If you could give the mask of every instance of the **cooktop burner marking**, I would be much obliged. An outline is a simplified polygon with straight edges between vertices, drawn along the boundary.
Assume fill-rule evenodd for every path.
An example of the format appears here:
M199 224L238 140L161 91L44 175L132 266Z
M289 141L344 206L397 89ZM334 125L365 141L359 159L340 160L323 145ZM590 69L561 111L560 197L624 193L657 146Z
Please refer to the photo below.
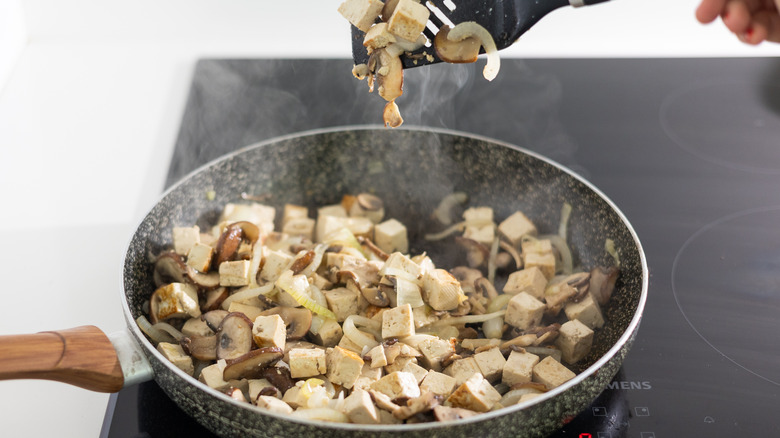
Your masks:
M736 365L765 380L780 386L780 281L780 206L743 211L727 216L705 226L688 239L677 254L672 269L672 290L678 306L693 330L709 345Z
M752 82L718 81L696 84L681 88L666 97L660 107L660 122L665 133L680 147L698 157L726 167L757 173L780 174L780 87Z

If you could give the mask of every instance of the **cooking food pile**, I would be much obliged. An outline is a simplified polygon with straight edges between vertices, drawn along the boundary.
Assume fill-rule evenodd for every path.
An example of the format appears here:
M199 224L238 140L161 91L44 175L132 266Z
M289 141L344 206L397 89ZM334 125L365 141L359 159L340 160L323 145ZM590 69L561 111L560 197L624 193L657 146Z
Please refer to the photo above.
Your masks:
M437 30L434 41L429 41L423 32L427 26L430 10L417 0L345 0L337 10L353 25L366 34L363 43L369 55L368 63L353 66L353 75L360 80L366 79L371 93L376 88L379 95L387 101L383 114L384 124L389 127L399 127L404 122L395 100L403 94L403 65L400 57L404 55L413 59L424 57L433 60L433 55L427 51L417 52L424 47L430 47L442 61L453 63L474 63L483 47L487 56L487 64L482 73L487 80L494 80L500 68L500 61L494 40L485 28L472 21L459 23L452 27L444 26Z
M197 226L173 227L172 248L154 257L154 279L157 287L148 302L148 316L136 320L161 354L184 372L235 399L275 413L314 420L371 424L399 424L464 418L530 400L576 377L571 366L587 358L596 332L605 324L601 306L607 305L619 273L619 253L608 247L615 265L585 269L577 267L565 239L571 206L564 204L558 234L544 236L521 210L497 222L491 207L466 207L467 196L459 192L446 197L432 214L441 224L440 231L426 236L431 245L457 241L465 264L444 269L426 254L410 254L406 225L386 214L383 200L369 193L344 196L339 204L320 207L314 220L307 207L285 204L279 229L275 228L276 209L255 201L226 204L217 223L206 230ZM463 219L453 223L455 210Z

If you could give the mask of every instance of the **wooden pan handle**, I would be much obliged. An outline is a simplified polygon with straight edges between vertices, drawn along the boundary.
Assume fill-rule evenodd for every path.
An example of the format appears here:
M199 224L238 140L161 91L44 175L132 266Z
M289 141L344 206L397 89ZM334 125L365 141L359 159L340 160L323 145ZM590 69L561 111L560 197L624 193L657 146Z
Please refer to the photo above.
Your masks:
M59 381L97 392L117 392L123 387L124 377L115 349L106 335L95 326L83 326L70 329L32 334L0 336L0 380L17 379L42 379Z

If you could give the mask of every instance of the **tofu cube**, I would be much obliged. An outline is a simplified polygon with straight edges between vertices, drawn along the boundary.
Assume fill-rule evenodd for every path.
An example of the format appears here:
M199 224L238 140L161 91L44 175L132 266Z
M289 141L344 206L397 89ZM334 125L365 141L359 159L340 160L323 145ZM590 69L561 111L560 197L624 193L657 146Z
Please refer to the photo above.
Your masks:
M266 347L277 347L284 350L286 342L286 326L284 321L278 313L273 315L257 316L254 320L252 330L253 338L257 346L261 348Z
M504 318L505 322L522 330L524 330L540 324L546 307L546 305L526 292L522 292L511 298L508 303L507 310Z
M326 355L325 350L318 348L294 348L289 351L289 365L292 378L300 378L311 377L320 375L324 375L327 371Z
M370 368L380 368L385 366L388 364L386 356L384 352L384 346L381 344L372 348L367 354L370 359Z
M197 242L192 246L187 254L187 259L186 264L199 272L207 273L209 270L214 252L214 249L209 245Z
M476 361L473 357L469 357L456 360L443 371L443 373L452 377L455 379L456 387L461 385L475 374L479 374L482 376L478 365Z
M327 378L333 383L341 385L348 389L352 388L355 382L360 376L364 362L358 354L337 346L327 351L326 365L327 369Z
M507 360L502 371L502 382L510 387L516 384L526 383L531 381L533 376L533 367L540 362L539 356L526 352L512 351Z
M248 381L248 391L250 402L256 404L257 400L260 395L270 396L281 399L282 394L277 388L266 379L252 379Z
M246 286L250 284L250 260L239 260L237 261L230 261L224 262L219 265L219 276L220 286L232 287L241 286Z
M283 401L273 396L259 395L256 401L257 406L268 410L275 413L288 415L292 413L293 409L290 405Z
M417 381L414 375L410 373L401 371L395 371L383 377L371 385L371 389L383 393L393 400L419 397L421 394Z
M292 255L279 251L272 250L264 247L263 262L263 266L259 274L260 279L266 282L275 281L282 273L282 272L289 264L293 259Z
M292 219L297 219L308 218L308 207L292 204L285 204L283 209L282 224L285 225Z
M544 298L544 293L548 280L542 272L536 265L532 267L523 269L510 274L502 291L507 294L515 295L521 292L525 292L540 300Z
M229 203L226 204L220 217L219 222L232 223L243 221L247 221L257 225L260 229L262 234L266 234L272 232L274 228L274 223L276 212L275 208L258 203L243 204Z
M317 237L317 241L324 241L337 232L345 228L351 232L356 237L360 237L373 238L374 224L368 217L347 217L325 216L319 219L316 226Z
M408 253L408 239L407 228L402 223L395 219L389 219L376 225L374 229L374 243L385 252L389 254L395 252Z
M501 398L501 394L480 374L475 374L458 387L447 399L447 404L453 407L467 409L478 412L488 412Z
M210 365L202 369L198 380L210 387L221 391L229 387L229 383L225 381L223 375L226 364L225 360L219 360L217 363Z
M306 218L293 218L291 219L283 225L282 232L285 234L293 236L301 236L306 239L310 240L314 239L315 220L310 218L304 217Z
M420 278L422 272L421 267L410 258L400 252L396 251L396 252L391 253L379 271L379 275L384 276L389 271L397 270L405 273L409 278L414 279Z
M494 213L492 207L470 207L463 212L463 217L466 222L474 224L480 226L489 225L493 224L494 217Z
M524 265L526 269L536 267L540 270L548 281L554 277L556 269L556 260L554 255L552 252L548 253L542 253L532 252L530 253L523 253Z
M414 319L411 306L408 303L382 312L382 336L384 339L393 338L402 338L416 334L415 333Z
M548 390L555 388L572 379L577 375L555 359L549 356L540 361L533 369L533 381L544 384Z
M389 32L408 41L416 41L421 34L427 23L430 12L426 7L412 0L400 0L397 4L388 22L388 28Z
M358 294L353 290L343 287L323 291L329 308L336 315L338 322L343 322L347 316L359 313L358 312Z
M151 322L155 323L172 318L179 318L188 316L195 317L199 317L201 313L198 299L197 290L193 285L182 283L171 283L157 289L152 296L150 302L150 312Z
M576 363L588 355L592 346L594 333L591 329L577 319L568 321L561 326L558 336L555 341L555 344L561 351L563 361L572 364Z
M372 368L369 363L364 363L361 373L360 377L356 381L353 386L352 390L360 389L368 391L371 384L379 380L384 374L382 368Z
M538 234L538 230L531 220L526 215L519 210L501 222L498 226L498 232L506 238L514 247L518 248L522 240L522 237L526 235L535 236Z
M490 247L495 238L495 227L492 225L488 225L484 226L467 226L464 232L464 237L475 241L481 243Z
M416 361L411 361L405 365L400 371L411 373L415 378L419 386L422 381L429 371L416 363Z
M379 0L346 0L338 7L338 12L352 24L363 32L367 32L381 13L384 6L383 2Z
M178 255L187 255L191 248L196 244L200 242L200 230L198 226L193 226L191 227L173 227L173 233L172 231L174 250Z
M325 347L332 347L338 344L343 335L343 331L338 321L328 318L315 317L312 321L312 324L309 331L314 342Z
M157 349L161 354L178 368L192 376L194 372L194 365L191 357L185 353L183 349L179 344L175 344L163 342L159 342Z
M427 339L421 342L418 346L418 348L422 354L421 362L426 367L434 371L442 371L442 360L455 353L455 348L452 342L438 338L433 339Z
M442 311L455 310L466 297L462 289L459 281L447 271L443 269L436 269L426 273L423 277L423 297L426 303L435 310Z
M478 353L473 356L484 378L493 383L501 379L503 370L506 360L498 347L495 347Z
M412 363L416 364L418 360L414 357L402 356L398 357L387 365L384 368L385 373L389 374L393 372L400 371L404 370L408 364Z
M564 312L569 320L577 320L581 322L591 329L601 328L605 323L601 309L597 302L589 292L580 302L570 302L565 305Z
M431 392L436 395L444 397L448 397L455 388L456 384L455 378L439 372L433 371L429 371L425 376L420 384L420 388L422 392Z
M364 390L358 389L352 391L350 395L344 399L344 410L352 423L363 424L380 424L380 417L378 411L371 398L370 394Z

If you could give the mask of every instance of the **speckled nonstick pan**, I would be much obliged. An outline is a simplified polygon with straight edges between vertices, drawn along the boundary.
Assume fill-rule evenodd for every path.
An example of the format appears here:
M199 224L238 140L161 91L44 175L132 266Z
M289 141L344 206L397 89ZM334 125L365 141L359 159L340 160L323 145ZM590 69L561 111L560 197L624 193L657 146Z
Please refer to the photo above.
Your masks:
M140 224L131 241L125 258L123 302L129 333L148 362L159 386L190 416L220 436L252 436L449 437L499 436L516 437L545 436L590 405L616 374L635 338L646 298L648 281L646 263L640 242L628 221L612 202L582 178L543 157L517 147L452 131L409 129L390 130L379 127L353 127L288 136L248 147L198 169L166 192ZM583 266L610 265L610 259L603 246L607 238L614 240L621 258L621 273L610 303L604 308L606 325L596 332L592 352L580 367L578 377L528 402L455 422L376 426L305 421L270 413L236 401L186 375L162 357L134 323L154 289L149 255L170 244L172 226L214 223L224 203L240 201L241 192L264 197L264 202L279 209L287 202L314 207L339 202L343 194L373 191L384 200L387 213L408 226L411 253L427 251L438 265L445 266L447 250L421 238L435 226L429 222L430 213L443 197L457 190L470 194L470 205L492 206L498 219L522 209L544 233L557 232L562 203L569 202L573 208L569 224L569 240L575 259ZM136 357L134 363L142 371L134 376L125 369L126 384L152 376L143 372L146 362ZM122 347L121 336L112 336L113 343ZM216 197L206 196L212 190Z

